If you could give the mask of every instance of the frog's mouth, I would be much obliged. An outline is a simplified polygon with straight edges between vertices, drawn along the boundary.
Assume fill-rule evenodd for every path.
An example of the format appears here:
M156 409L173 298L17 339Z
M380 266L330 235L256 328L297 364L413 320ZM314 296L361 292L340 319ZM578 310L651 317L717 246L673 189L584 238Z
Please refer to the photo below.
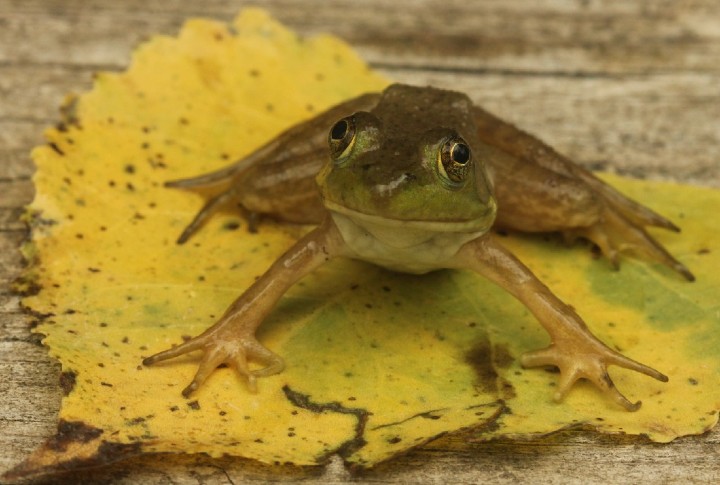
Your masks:
M488 231L494 222L497 209L495 201L491 199L487 205L484 213L472 219L452 221L438 220L413 220L397 219L361 212L336 203L330 200L324 199L324 205L330 212L344 215L362 226L373 226L400 229L419 230L437 233L443 232L452 233L483 233Z

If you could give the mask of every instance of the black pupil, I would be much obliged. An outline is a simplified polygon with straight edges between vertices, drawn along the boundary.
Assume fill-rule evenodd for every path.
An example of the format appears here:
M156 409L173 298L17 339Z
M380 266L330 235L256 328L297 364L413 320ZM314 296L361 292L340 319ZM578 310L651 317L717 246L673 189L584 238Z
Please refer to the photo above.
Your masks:
M453 161L461 165L465 164L469 161L470 157L470 150L468 146L462 143L456 143L452 149L451 154Z
M342 140L348 131L348 122L345 120L339 120L333 127L331 131L331 139L336 140Z

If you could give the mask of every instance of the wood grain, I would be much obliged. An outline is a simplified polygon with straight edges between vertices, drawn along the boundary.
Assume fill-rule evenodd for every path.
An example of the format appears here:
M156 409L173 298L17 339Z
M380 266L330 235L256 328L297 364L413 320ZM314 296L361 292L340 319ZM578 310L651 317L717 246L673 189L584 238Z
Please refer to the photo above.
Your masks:
M229 21L243 5L261 4L282 21L305 36L329 31L352 43L372 65L398 81L437 85L465 91L478 103L535 133L584 165L645 178L670 179L720 188L720 17L720 4L714 0L619 0L463 1L457 0L347 1L273 0L264 2L155 0L0 0L0 451L0 472L7 470L54 433L60 398L58 368L29 329L32 319L21 312L8 284L23 267L18 248L27 235L19 215L32 196L30 148L42 142L42 130L58 120L57 108L66 93L87 91L96 70L124 70L136 45L154 34L174 35L187 17L202 16ZM579 431L572 431L526 443L497 442L459 446L451 441L441 441L353 478L357 480L386 483L439 481L512 483L517 481L602 483L621 482L717 482L720 477L720 432L681 439L669 445L650 444L641 439L612 439ZM63 478L64 483L216 483L280 481L343 482L352 478L339 464L303 470L290 467L272 468L237 459L213 460L204 456L176 457L145 457Z

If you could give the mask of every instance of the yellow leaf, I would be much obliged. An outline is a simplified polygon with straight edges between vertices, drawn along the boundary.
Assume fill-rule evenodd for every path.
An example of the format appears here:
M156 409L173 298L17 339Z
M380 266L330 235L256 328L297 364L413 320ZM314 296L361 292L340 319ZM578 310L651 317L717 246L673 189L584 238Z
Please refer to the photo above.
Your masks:
M717 246L719 194L713 191L611 179L618 186L682 222L684 235L662 235L664 243L696 272L699 282L689 285L661 268L626 259L621 272L611 272L603 261L592 260L586 248L568 249L538 238L511 236L506 241L563 299L575 305L602 340L672 376L669 385L620 371L614 378L624 391L645 401L639 413L621 411L591 387L578 386L562 404L549 401L556 375L518 367L518 356L545 343L545 334L522 306L476 275L449 271L420 276L394 274L359 262L335 261L294 286L262 326L258 338L286 359L288 369L259 383L259 393L251 394L231 369L218 369L189 401L179 394L197 369L192 356L144 369L141 358L201 332L303 232L303 228L267 223L257 235L246 232L239 214L214 217L186 246L175 245L176 237L203 203L200 197L162 187L163 182L214 170L252 151L282 130L338 102L366 91L380 90L388 83L367 68L345 44L329 36L302 40L257 9L247 9L230 25L204 20L189 20L177 38L157 37L138 49L126 73L99 75L92 91L68 102L64 125L47 131L48 144L34 150L36 197L32 205L33 244L26 252L36 260L26 275L26 289L41 288L22 303L43 318L36 330L62 366L65 389L58 436L13 473L17 477L100 463L143 452L200 452L241 456L269 463L317 464L338 452L346 461L369 466L448 432L473 428L479 438L545 433L576 423L589 423L601 430L646 434L659 441L704 430L715 424L720 400L718 388L717 285L720 250Z

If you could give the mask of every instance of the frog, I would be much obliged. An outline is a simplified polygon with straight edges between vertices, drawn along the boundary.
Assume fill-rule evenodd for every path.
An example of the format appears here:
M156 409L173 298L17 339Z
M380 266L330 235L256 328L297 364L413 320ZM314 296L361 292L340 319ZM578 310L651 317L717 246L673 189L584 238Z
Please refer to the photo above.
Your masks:
M381 92L366 93L339 104L283 132L238 161L213 173L166 183L168 187L203 191L212 195L177 240L184 244L213 214L229 206L240 207L247 217L250 230L254 232L261 217L316 226L285 251L257 280L232 303L216 323L197 336L142 360L148 366L196 351L202 353L195 376L181 393L189 398L221 364L232 367L244 379L250 392L258 392L257 380L284 371L284 359L258 341L255 332L289 288L317 268L339 257L360 260L395 271L418 274L441 270L474 271L510 293L530 311L550 336L549 346L520 355L522 367L556 367L560 372L553 399L561 402L579 379L589 380L608 400L631 412L640 408L641 400L633 402L617 389L606 369L613 364L667 383L668 376L611 348L597 338L572 306L563 302L501 243L503 230L536 233L558 232L568 239L587 238L617 269L620 253L628 250L665 265L687 280L694 280L693 274L646 231L649 226L680 231L671 221L624 195L532 135L482 109L463 93L432 87L392 84Z

